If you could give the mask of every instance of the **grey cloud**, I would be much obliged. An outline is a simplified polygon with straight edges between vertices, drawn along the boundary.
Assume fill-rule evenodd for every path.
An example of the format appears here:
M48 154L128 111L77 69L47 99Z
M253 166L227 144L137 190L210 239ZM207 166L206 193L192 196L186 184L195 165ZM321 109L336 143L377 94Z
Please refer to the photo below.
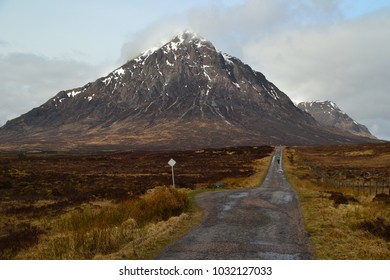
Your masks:
M174 17L163 18L156 21L142 30L134 34L122 48L121 62L132 58L152 46L160 45L166 42L176 34L186 29L196 32L213 42L219 48L238 56L242 54L241 49L242 44L261 35L271 33L284 26L291 25L293 21L279 20L282 18L289 19L288 14L296 13L295 10L301 10L302 6L295 6L287 5L288 0L267 1L263 0L259 1L249 0L242 4L231 6L232 5L224 6L218 1L211 2L208 6L190 9L186 14Z
M389 137L390 129L386 120L390 119L389 96L387 90L390 86L390 81L387 77L390 60L390 35L387 31L390 27L390 9L365 16L357 19L340 22L336 25L297 28L284 31L267 38L248 43L245 47L245 57L253 62L254 66L263 71L292 98L300 101L305 100L321 100L328 99L337 103L340 107L357 120L366 124L372 130L376 130L379 136Z
M128 42L123 45L121 55L121 63L132 58L140 53L153 46L160 46L178 33L188 29L197 33L212 41L217 47L225 51L229 51L236 55L241 54L241 43L247 41L260 32L262 33L271 32L270 27L276 28L280 26L289 24L279 20L288 12L284 7L287 0L269 1L255 1L251 0L237 6L224 6L218 1L211 2L207 7L194 8L190 10L185 14L180 16L163 18L156 21L142 30L132 35Z
M366 125L370 130L371 133L380 139L384 139L389 140L390 138L390 131L387 129L383 129L390 127L390 120L385 118L371 118L367 119L362 119L362 123Z
M8 120L26 112L37 106L42 104L61 90L80 86L96 78L96 68L87 64L69 60L52 59L39 56L33 54L17 53L13 53L4 56L0 56L0 120L0 125L2 125Z
M337 5L337 1L316 0L312 1L300 1L278 0L273 1L261 0L248 0L241 4L234 6L212 6L205 8L194 9L188 13L188 22L192 27L200 32L217 44L222 49L230 52L234 55L243 56L242 48L247 44L255 40L261 40L268 37L272 37L282 31L288 29L298 26L310 25L314 22L318 24L332 22L340 17L341 13Z

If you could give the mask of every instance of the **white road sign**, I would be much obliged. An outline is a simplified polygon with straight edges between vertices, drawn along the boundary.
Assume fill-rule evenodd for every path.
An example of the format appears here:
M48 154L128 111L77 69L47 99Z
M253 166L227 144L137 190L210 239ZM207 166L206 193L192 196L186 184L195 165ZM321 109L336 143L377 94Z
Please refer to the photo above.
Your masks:
M172 168L176 163L177 162L173 159L170 159L168 163Z

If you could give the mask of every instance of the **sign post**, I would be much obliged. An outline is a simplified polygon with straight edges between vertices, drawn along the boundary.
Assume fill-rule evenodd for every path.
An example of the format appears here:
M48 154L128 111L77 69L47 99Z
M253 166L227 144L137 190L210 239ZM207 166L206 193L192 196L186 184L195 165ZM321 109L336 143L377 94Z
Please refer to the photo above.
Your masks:
M171 167L172 172L172 176L173 186L175 189L174 171L173 167L176 163L177 162L173 159L170 159L168 163Z

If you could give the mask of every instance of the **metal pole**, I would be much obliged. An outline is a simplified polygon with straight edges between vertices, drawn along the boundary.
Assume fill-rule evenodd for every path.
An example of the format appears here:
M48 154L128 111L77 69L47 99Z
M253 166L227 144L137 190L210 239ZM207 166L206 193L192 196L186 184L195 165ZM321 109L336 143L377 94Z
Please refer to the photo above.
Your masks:
M172 171L172 178L173 184L173 188L175 188L175 184L174 175L174 171L173 166L171 167Z

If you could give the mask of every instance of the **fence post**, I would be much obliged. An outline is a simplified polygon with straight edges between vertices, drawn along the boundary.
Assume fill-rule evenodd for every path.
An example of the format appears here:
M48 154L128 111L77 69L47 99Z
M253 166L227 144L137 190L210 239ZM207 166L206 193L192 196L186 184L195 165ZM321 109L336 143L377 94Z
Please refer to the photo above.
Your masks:
M360 194L360 181L357 181L357 185L358 195Z
M375 182L376 184L375 191L375 195L379 194L378 193L378 178Z
M382 193L386 193L384 191L384 179L382 177Z
M372 185L372 181L370 178L369 185L369 193L371 196L372 193L372 189L371 191Z
M359 190L360 184L359 180L355 183L357 183L357 188L358 196L360 194Z
M359 185L358 181L353 181L354 186L355 190L356 193L356 190L358 194L358 185L359 187L358 183Z

